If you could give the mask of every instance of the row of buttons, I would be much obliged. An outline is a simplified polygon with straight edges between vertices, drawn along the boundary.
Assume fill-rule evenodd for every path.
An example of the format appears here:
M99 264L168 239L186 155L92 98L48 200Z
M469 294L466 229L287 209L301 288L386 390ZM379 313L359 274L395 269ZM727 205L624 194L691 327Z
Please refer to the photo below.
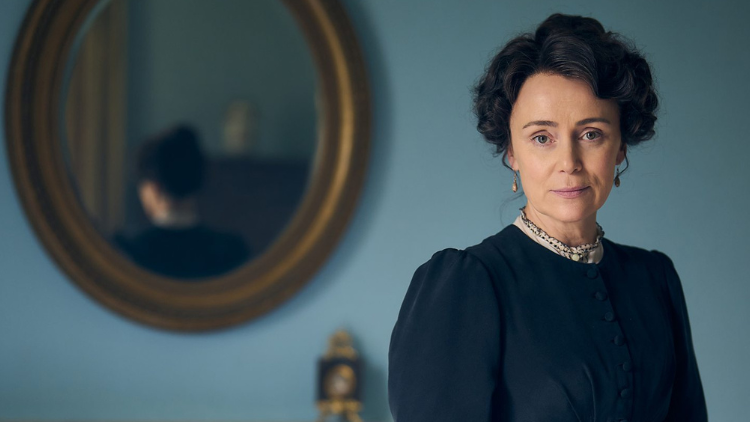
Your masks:
M586 276L591 279L597 279L599 276L599 272L596 267L591 266L586 272ZM608 299L608 294L603 291L598 291L593 294L595 299L602 302ZM621 346L625 344L625 337L617 333L612 340L616 346ZM627 387L620 390L619 395L621 398L626 399L631 396L631 390ZM609 311L603 315L603 319L608 322L614 322L616 318L613 312ZM632 365L628 360L619 365L623 371L628 372L632 371ZM617 422L628 422L628 419L618 419Z

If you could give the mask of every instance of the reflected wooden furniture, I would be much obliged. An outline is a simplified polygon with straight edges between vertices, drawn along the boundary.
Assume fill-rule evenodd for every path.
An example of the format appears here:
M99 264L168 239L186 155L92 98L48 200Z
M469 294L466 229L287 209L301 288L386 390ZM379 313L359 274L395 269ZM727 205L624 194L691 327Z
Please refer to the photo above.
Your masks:
M308 161L270 160L261 160L250 157L224 157L210 160L206 181L198 197L198 213L208 226L240 235L254 255L263 251L272 244L285 224L293 218L294 212L304 196L309 170ZM263 203L262 207L258 206L258 202Z

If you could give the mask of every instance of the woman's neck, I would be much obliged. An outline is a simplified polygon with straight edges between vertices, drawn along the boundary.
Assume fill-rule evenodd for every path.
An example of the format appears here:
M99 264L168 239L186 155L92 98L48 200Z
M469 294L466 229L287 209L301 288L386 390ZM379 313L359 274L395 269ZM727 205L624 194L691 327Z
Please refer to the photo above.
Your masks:
M188 228L197 225L199 219L196 210L195 201L191 199L180 201L167 201L164 206L159 209L150 216L151 224L164 228Z
M596 242L598 230L596 223L596 213L582 220L573 222L563 222L538 212L534 207L527 203L524 209L527 218L538 227L551 236L568 246L573 247Z

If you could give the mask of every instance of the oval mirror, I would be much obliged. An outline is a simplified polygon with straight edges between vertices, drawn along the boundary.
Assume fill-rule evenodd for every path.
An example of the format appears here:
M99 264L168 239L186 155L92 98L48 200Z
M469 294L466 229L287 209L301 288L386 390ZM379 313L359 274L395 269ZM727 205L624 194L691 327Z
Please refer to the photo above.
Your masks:
M229 326L265 313L296 292L329 255L351 216L364 176L369 140L369 100L363 62L344 9L334 0L274 0L209 2L204 0L44 0L32 5L17 42L6 97L9 154L18 191L35 229L52 256L80 287L110 308L139 321L168 329L198 330Z

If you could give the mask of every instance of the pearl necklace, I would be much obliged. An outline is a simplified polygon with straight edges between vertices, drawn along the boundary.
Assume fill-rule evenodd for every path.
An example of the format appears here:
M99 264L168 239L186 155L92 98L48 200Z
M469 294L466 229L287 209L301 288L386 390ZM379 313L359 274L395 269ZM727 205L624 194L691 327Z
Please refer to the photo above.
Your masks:
M528 219L525 212L525 206L520 209L522 222L538 237L550 245L561 255L576 262L581 261L586 262L591 251L599 247L601 239L605 234L602 228L597 222L597 236L595 242L573 247L567 245L555 238L551 236Z

